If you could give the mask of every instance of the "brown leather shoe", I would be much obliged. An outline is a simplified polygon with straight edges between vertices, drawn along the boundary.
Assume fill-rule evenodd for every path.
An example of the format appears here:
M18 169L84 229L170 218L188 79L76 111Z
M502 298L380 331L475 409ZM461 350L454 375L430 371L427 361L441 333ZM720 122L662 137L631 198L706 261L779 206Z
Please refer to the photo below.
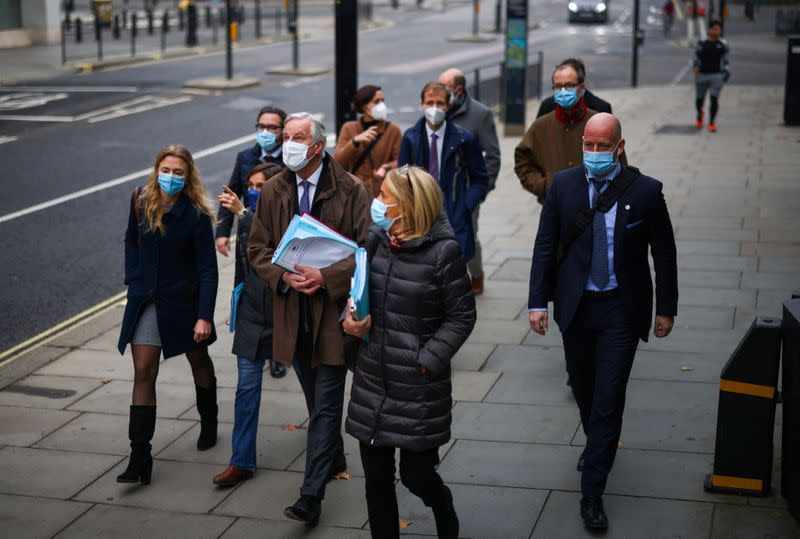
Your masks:
M484 288L484 277L480 277L476 278L471 278L471 285L472 291L474 295L482 295Z
M242 470L230 465L226 470L213 478L213 483L222 487L232 487L244 481L253 477L253 472L249 470Z

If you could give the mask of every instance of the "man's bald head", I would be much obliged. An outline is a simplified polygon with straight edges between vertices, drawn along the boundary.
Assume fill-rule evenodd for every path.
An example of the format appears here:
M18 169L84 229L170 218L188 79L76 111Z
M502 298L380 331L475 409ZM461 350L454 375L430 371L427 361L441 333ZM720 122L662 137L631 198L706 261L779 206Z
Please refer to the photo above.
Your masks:
M445 85L452 95L456 96L459 101L466 91L466 80L462 71L456 68L449 68L442 73L438 78L437 81Z
M617 118L611 114L607 113L599 113L592 116L587 122L584 133L584 137L590 136L594 137L598 136L607 138L615 144L622 138L621 124Z

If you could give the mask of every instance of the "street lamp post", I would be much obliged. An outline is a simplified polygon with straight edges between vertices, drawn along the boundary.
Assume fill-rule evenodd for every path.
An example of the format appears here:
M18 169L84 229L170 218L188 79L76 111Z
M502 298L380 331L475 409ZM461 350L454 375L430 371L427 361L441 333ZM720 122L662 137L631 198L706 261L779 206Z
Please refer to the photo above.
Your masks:
M634 0L633 36L632 63L632 87L636 88L638 84L638 50L640 43L640 31L639 27L640 15L640 0Z
M232 52L232 32L231 23L233 19L232 4L231 0L226 0L226 76L227 80L233 79Z

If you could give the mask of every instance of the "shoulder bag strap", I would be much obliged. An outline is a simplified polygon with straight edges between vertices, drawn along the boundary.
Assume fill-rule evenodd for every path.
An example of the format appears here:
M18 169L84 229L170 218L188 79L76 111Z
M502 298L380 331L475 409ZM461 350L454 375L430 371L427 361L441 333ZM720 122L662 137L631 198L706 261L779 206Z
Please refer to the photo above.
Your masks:
M370 156L371 152L386 131L391 122L386 122L384 131L380 132L372 142L366 147L364 151L359 157L349 171L352 174L356 174L355 173L364 162L365 160L369 158L374 170L374 165Z

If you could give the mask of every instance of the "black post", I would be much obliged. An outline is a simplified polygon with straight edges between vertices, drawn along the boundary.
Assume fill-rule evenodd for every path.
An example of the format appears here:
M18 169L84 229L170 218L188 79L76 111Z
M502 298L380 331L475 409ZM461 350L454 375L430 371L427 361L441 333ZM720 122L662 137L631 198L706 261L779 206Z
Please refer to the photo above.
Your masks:
M473 92L472 96L476 101L480 101L480 86L481 82L480 75L480 68L476 68L474 71L474 81Z
M502 0L496 0L495 9L495 26L494 31L499 34L502 30Z
M638 54L639 40L640 4L640 0L634 0L633 36L632 64L632 87L636 88L638 85Z
M538 61L537 74L537 98L540 99L542 98L542 92L543 70L543 51L539 50L538 53L538 58L537 63Z
M66 57L67 59L66 50L66 21L63 21L61 27L61 47L62 65L66 63Z
M187 21L186 46L189 47L195 47L198 43L197 33L198 21L198 14L196 5L194 3L190 3L187 8Z
M80 17L75 18L75 34L77 44L82 42L82 21Z
M480 4L480 0L473 0L473 11L472 32L473 36L477 36L479 32L479 20Z
M185 15L184 10L183 10L179 8L178 11L178 30L182 32L185 28Z
M154 33L154 14L152 9L147 9L146 11L147 23L147 31L148 35L153 35Z
M128 24L128 13L127 9L123 9L122 14L122 19L121 21L123 30L124 29L126 29Z
M219 18L219 14L215 9L215 13L212 17L212 41L214 45L218 44L218 34Z
M112 31L113 37L115 39L120 39L121 32L120 23L120 18L118 14L114 15Z
M256 39L260 39L262 37L261 24L261 15L260 2L259 0L255 0L255 11L254 15L255 19L255 33Z
M135 57L136 53L136 39L138 31L137 22L138 24L136 11L131 14L131 27L130 31L131 41L131 57Z
M207 5L205 8L205 12L206 26L211 29L213 24L212 19L212 12L211 7Z
M298 23L299 15L299 0L293 0L293 12L291 17L290 30L293 34L292 41L293 39L292 48L292 65L295 70L299 69L299 27Z
M342 126L346 121L354 120L356 116L351 107L352 98L357 88L358 81L357 62L358 49L357 45L358 13L358 0L337 0L335 10L335 86L336 134L340 131Z
M69 11L65 14L65 18L64 20L66 29L69 30L71 30L71 15Z
M163 55L166 51L166 37L169 30L169 11L165 10L162 17L161 32L161 51Z
M280 35L281 33L282 19L281 10L280 8L276 8L275 15L276 35Z
M98 17L95 17L95 35L97 43L98 49L97 55L98 61L102 61L103 57L102 34L102 26Z
M226 78L229 80L233 78L232 51L232 40L231 23L233 19L232 14L232 5L231 0L226 0Z

